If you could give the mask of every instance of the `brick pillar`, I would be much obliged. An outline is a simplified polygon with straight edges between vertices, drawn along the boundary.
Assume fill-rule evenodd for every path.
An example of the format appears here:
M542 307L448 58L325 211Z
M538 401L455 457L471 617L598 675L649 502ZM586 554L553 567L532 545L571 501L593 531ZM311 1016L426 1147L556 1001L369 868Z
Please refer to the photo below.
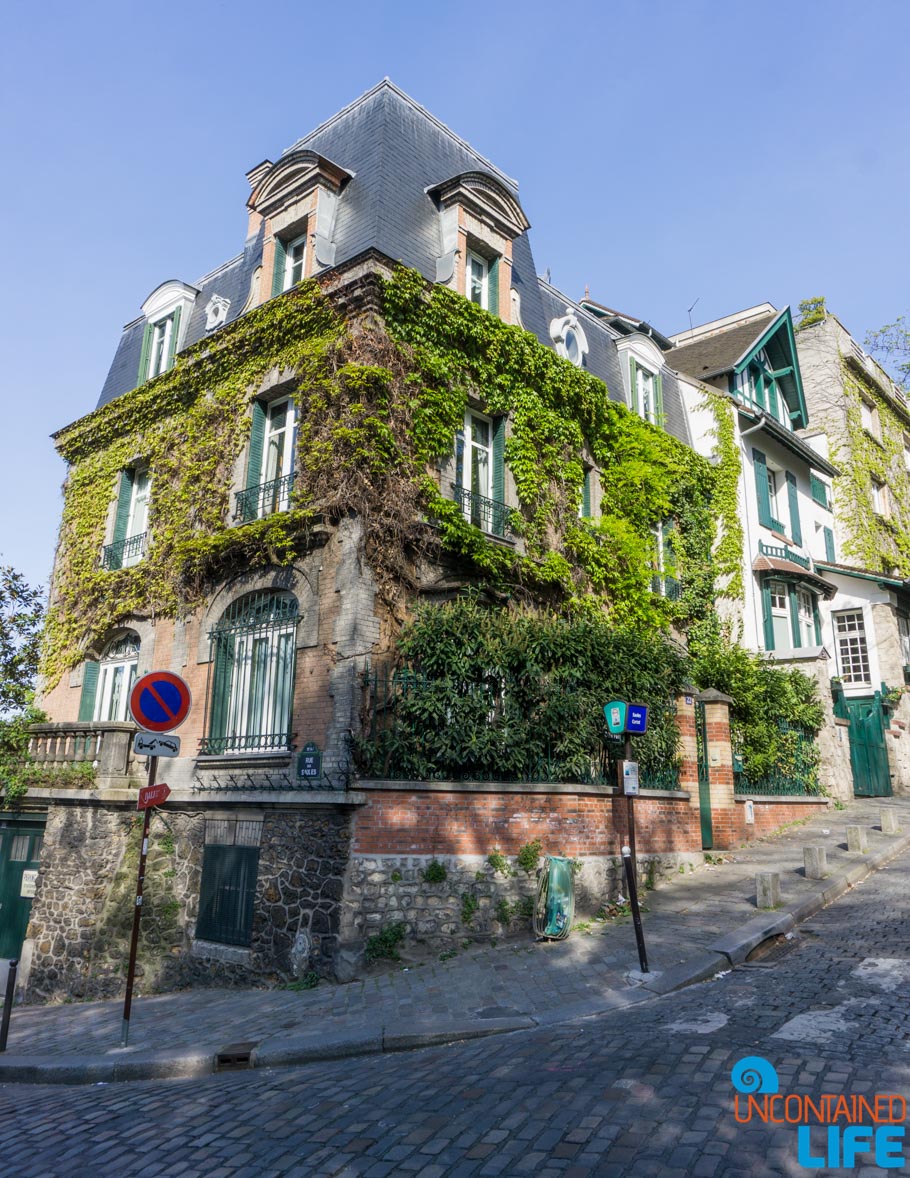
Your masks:
M690 793L690 807L698 811L699 800L696 727L695 712L695 688L691 688L688 692L677 697L676 702L676 721L680 739L680 757L679 780L679 788Z
M730 722L730 706L733 702L731 698L716 690L710 689L701 693L698 699L705 704L705 711L709 780L714 848L727 849L735 845L741 837L734 795L734 782Z

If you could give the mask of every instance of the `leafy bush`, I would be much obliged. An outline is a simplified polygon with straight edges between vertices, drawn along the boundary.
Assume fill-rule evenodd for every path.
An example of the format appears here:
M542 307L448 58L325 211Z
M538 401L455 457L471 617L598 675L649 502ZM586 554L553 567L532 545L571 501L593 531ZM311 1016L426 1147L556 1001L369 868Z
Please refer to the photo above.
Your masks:
M424 872L424 878L426 882L433 883L444 882L447 877L447 871L445 866L434 859L427 866Z
M400 957L398 947L403 941L405 937L406 927L403 922L396 922L369 938L365 950L365 959L368 964L382 958L398 961Z

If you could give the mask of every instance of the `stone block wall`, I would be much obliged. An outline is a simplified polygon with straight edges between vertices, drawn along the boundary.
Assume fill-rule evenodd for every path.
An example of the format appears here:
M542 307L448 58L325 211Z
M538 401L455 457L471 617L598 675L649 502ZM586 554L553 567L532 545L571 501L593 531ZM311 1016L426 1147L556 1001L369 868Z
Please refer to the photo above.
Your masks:
M194 985L274 985L313 970L327 976L338 941L343 883L348 854L350 820L342 807L263 810L251 943L248 949L195 940L204 853L206 811L169 808L155 812L151 823L137 968L137 991L142 994ZM29 964L25 988L27 1001L120 996L124 988L132 923L142 819L135 811L124 806L55 804L49 807L44 845L23 958Z

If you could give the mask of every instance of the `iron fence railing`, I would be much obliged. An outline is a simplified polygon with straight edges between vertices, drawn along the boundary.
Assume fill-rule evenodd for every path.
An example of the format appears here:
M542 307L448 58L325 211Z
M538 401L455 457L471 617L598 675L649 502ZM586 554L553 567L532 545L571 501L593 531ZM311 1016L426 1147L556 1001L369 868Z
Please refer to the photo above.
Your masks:
M769 545L759 540L759 550L761 554L771 557L788 561L799 565L807 570L811 570L811 563L809 559L795 552L788 546Z
M741 739L734 726L732 733L734 780L734 793L741 795L752 794L772 796L806 796L818 793L818 756L815 736L808 730L782 722L779 726L781 733L790 737L789 763L786 767L775 769L761 776L750 777L743 764Z
M424 717L424 705L440 685L414 669L367 669L364 673L364 737L360 739L364 747L374 746L380 754L363 776L393 780L413 780L414 749L421 750L416 759L424 762L424 776L438 780L505 781L543 784L560 782L611 787L618 785L618 762L623 756L623 742L609 738L603 716L597 716L603 730L593 741L588 753L567 758L551 740L532 754L521 768L494 773L472 764L438 766L423 756L427 723ZM679 788L675 720L675 700L651 706L652 726L660 731L659 719L673 715L672 746L662 749L650 737L634 739L650 742L640 765L640 788L674 790ZM470 696L486 718L476 735L480 744L500 726L504 734L508 725L503 704L509 688L504 683L494 682L453 685L461 700Z
M510 518L510 509L505 503L484 497L464 487L452 484L452 497L460 506L466 517L473 524L489 534L500 536L511 535Z
M234 753L290 751L292 747L292 734L287 732L232 734L220 736L207 736L200 739L199 750L200 755L225 755Z
M117 570L135 563L145 555L147 536L145 532L104 546L102 554L102 567L109 570Z
M292 474L272 480L236 493L235 498L235 517L243 522L247 522L273 514L287 510L290 504L290 498L296 476Z

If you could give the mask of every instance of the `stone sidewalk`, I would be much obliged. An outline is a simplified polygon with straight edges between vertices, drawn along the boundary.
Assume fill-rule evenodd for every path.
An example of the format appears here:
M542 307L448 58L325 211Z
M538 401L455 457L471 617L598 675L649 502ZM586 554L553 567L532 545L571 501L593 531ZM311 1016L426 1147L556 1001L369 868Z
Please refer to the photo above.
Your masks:
M738 851L718 853L716 862L643 895L643 922L651 973L641 975L631 918L622 916L581 926L564 942L546 943L510 940L495 947L471 948L443 961L402 963L347 985L320 984L315 990L198 990L134 1000L128 1049L120 1049L122 1001L14 1008L7 1053L0 1056L0 1080L77 1083L211 1073L229 1062L218 1056L239 1056L241 1066L277 1066L348 1055L402 1049L560 1022L642 1002L730 968L771 935L783 934L865 876L910 847L910 799L868 799L820 815ZM780 871L782 903L775 911L761 912L755 907L755 872ZM802 846L811 843L827 847L829 876L821 882L804 878ZM867 854L849 853L846 848L846 825L865 826L870 839ZM885 836L879 827L882 806L895 810L901 832Z

